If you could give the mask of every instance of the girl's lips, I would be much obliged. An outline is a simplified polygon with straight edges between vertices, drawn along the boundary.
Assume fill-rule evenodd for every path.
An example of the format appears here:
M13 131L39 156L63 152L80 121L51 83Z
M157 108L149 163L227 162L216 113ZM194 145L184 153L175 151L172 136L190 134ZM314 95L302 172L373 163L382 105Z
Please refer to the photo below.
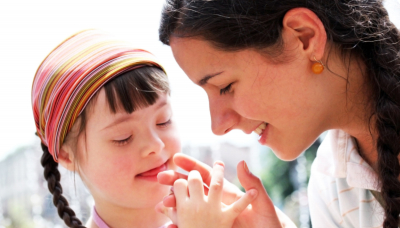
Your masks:
M165 162L165 163L158 167L154 168L142 173L139 174L135 177L142 179L150 181L154 181L157 182L157 177L158 173L163 172L161 171L166 171L168 169L167 164L167 162Z

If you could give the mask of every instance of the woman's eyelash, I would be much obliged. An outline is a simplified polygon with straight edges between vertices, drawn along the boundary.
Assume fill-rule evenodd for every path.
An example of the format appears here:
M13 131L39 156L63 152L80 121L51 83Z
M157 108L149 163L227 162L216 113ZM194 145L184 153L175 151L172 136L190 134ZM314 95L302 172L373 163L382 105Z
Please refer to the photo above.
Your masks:
M156 125L158 126L165 126L171 124L171 119L169 119L169 120L163 123L160 123Z
M132 139L132 135L127 138L122 140L113 140L113 142L119 146L121 146L125 145Z
M229 92L230 92L231 87L233 83L230 83L229 85L224 88L220 90L220 95L225 94Z

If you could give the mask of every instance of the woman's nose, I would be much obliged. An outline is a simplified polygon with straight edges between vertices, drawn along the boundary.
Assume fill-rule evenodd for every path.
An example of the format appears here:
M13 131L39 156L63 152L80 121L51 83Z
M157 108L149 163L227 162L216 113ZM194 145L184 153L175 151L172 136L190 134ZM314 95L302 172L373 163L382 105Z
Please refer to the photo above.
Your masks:
M156 132L149 130L147 134L143 135L143 138L139 139L143 142L140 143L142 144L141 153L142 157L147 157L145 156L153 155L157 154L161 152L165 146L165 144L164 143Z
M213 133L217 135L223 135L227 133L239 122L240 118L240 116L230 107L228 102L222 100L214 99L216 100L210 99L209 99L212 128Z

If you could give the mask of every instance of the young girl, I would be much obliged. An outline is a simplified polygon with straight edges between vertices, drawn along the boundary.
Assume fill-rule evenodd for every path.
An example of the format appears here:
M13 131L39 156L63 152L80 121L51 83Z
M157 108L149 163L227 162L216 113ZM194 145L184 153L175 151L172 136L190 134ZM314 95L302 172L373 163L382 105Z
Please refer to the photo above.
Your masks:
M168 0L163 12L159 35L162 42L170 46L177 62L190 79L205 90L209 99L213 133L221 135L238 128L246 133L257 132L260 144L269 146L281 160L293 160L305 150L325 131L330 130L318 151L311 173L308 196L313 227L380 227L391 228L399 226L400 198L400 32L390 20L381 0L306 0L231 0L227 1L189 0ZM242 162L238 169L238 175L245 189L252 187L258 190L259 196L252 204L252 209L236 218L235 225L253 227L281 227L281 223L266 193L257 179L247 174ZM189 219L191 206L175 191L178 220L179 226ZM189 169L201 169L207 183L211 174L195 162L178 155L179 164ZM160 183L173 184L174 175L168 179L160 173ZM205 227L218 227L218 223L203 221ZM196 187L188 182L188 190L194 192ZM204 206L204 215L211 209ZM201 216L200 210L193 219Z
M44 168L44 175L59 215L68 227L84 227L62 194L62 188L60 184L60 174L57 167L59 163L67 169L78 173L94 198L95 204L92 213L92 218L87 222L87 226L92 228L147 227L151 228L162 227L169 222L168 218L153 209L169 191L169 187L157 183L157 174L162 171L175 168L171 157L180 151L180 144L175 124L172 118L168 81L164 70L152 54L144 50L137 49L104 33L94 30L88 30L73 35L54 49L40 65L35 76L32 89L32 106L38 135L41 140L43 151L41 162Z

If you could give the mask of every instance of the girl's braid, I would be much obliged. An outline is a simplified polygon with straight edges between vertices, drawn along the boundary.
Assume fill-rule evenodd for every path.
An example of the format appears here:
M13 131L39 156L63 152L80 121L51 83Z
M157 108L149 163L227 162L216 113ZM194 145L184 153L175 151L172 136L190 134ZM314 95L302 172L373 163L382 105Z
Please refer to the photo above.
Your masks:
M46 147L42 142L41 146L43 151L42 159L41 157L41 163L44 168L44 176L48 183L48 187L49 191L53 194L53 204L57 207L58 215L63 219L65 223L68 227L77 228L85 228L82 223L75 215L74 211L70 208L67 200L62 194L62 188L60 182L60 173L58 170L58 163L54 161L52 155L49 153L47 145Z

